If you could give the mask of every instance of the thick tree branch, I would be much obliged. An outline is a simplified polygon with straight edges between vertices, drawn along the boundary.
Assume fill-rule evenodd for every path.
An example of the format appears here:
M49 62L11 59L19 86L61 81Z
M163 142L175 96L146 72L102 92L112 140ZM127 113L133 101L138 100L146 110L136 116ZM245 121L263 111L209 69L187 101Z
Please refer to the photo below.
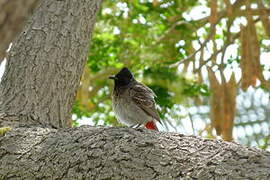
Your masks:
M194 136L186 136L175 133L167 133L151 131L144 129L97 127L84 126L79 128L57 130L45 128L17 128L7 133L6 136L0 138L1 149L0 150L0 179L167 179L165 180L175 179L270 179L270 153L259 149L244 147L238 144L226 142L219 140L200 139Z

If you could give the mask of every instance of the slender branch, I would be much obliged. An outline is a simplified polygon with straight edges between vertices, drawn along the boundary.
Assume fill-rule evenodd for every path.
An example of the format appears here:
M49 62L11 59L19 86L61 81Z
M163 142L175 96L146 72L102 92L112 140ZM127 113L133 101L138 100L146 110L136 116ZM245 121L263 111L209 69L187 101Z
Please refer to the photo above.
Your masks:
M225 10L218 12L218 18L216 23L212 26L208 35L204 42L201 44L200 48L196 50L196 51L180 61L170 66L172 67L176 67L183 63L187 62L185 61L190 61L190 59L194 58L196 54L202 50L206 45L213 35L215 26L221 19L226 17L227 16L227 12ZM245 10L238 10L236 9L242 6L246 0L242 0L241 2L236 1L232 7L233 7L233 11L234 13L232 17L229 17L229 19L234 19L239 16L245 16ZM250 11L251 15L259 15L267 13L270 14L270 10L269 8L267 9L251 9ZM197 28L198 28L204 25L210 21L208 21L209 17L210 16L208 16L204 18L197 21L201 23ZM214 55L216 55L221 52L219 51L216 53L215 51ZM227 45L224 49L223 47L223 51L225 51L228 46ZM213 56L210 57L213 58Z
M170 66L172 67L176 67L183 63L186 63L184 62L188 61L194 57L195 57L196 54L204 48L209 41L213 36L215 33L215 26L217 25L218 21L213 24L211 24L210 29L210 31L208 35L204 41L201 45L199 49L198 49L192 54L178 62Z
M195 130L192 116L189 111L188 114L191 124L193 135L197 135L195 133Z
M216 56L220 53L224 51L224 49L225 49L235 41L240 35L240 33L236 33L238 34L234 34L231 39L231 40L228 41L223 47L216 51L211 55L211 57L204 61L202 62L204 63L200 64L199 68L198 68L194 71L196 72L200 71L201 68L210 61L211 61L212 58ZM214 64L217 65L219 64Z
M183 25L183 24L188 25L192 28L190 29L194 29L195 31L195 27L189 22L185 21L178 21L173 24L172 25L163 35L156 40L157 42L158 43L162 41L166 38L167 35L171 34L172 31L175 30L176 26Z

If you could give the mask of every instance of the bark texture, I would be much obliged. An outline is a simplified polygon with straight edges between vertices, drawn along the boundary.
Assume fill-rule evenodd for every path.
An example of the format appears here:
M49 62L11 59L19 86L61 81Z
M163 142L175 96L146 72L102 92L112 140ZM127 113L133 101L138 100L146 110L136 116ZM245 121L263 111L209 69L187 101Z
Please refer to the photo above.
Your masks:
M34 127L30 128L17 128L10 131L3 137L0 138L0 179L112 179L139 179L143 180L154 179L166 180L175 179L201 179L205 180L216 179L270 179L270 153L259 149L244 147L238 144L219 140L215 140L203 139L192 136L186 136L175 133L169 133L157 132L144 129L118 128L82 126L84 127L69 129L55 129Z
M81 75L87 58L90 37L95 21L96 14L101 3L101 0L57 0L47 0L41 2L34 14L27 23L25 28L14 44L9 54L5 73L2 79L0 89L0 126L22 124L36 124L49 125L55 127L68 127L70 124L70 112L75 96L75 92L79 84Z
M21 31L24 25L26 20L33 11L37 4L38 4L39 0L0 0L0 64L2 59L3 60L6 55L6 49L7 51L9 45Z

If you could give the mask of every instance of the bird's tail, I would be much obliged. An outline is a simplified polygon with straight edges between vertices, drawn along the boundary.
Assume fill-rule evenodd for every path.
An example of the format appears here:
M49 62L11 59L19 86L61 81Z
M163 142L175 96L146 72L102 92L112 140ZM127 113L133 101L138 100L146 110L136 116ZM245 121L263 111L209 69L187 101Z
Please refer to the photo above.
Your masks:
M146 123L145 126L148 130L149 129L159 131L154 121L150 121Z

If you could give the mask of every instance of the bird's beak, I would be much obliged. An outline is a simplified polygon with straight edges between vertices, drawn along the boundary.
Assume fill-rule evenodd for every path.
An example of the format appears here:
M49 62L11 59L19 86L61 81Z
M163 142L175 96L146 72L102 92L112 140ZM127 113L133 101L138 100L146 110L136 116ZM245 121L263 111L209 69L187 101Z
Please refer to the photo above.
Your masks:
M109 80L110 79L116 80L117 78L114 76L109 76Z

